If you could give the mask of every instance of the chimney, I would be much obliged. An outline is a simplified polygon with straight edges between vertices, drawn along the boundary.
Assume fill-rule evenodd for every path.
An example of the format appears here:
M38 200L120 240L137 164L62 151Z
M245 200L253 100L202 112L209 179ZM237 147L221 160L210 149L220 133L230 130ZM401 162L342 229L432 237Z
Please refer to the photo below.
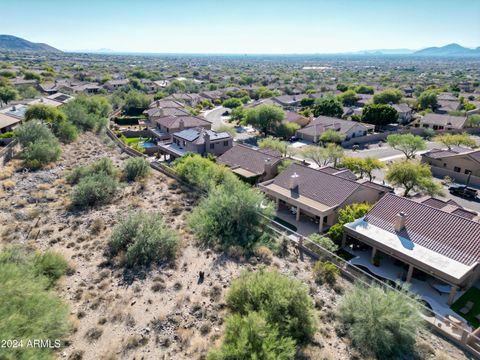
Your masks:
M204 131L203 134L203 136L205 144L205 152L208 153L210 149L210 136L208 132L209 131Z
M298 181L299 175L295 172L296 173L292 174L289 180L289 189L292 191L298 190L298 185L299 187Z
M395 231L398 232L402 231L405 227L406 226L407 214L403 212L401 212L396 215L394 226Z
M268 158L265 160L264 167L264 171L267 176L271 174L272 168L272 163L270 158Z
M160 107L160 100L156 100L156 106L159 107Z
M184 130L185 126L184 121L183 119L180 119L179 124L179 129L180 131Z
M16 107L17 106L13 105L11 110L14 111L16 111Z

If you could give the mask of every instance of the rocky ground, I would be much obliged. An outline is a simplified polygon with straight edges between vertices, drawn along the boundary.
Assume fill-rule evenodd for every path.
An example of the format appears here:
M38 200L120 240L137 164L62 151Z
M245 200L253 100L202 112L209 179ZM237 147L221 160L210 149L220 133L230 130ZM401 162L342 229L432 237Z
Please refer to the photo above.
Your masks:
M128 155L122 154L109 139L84 133L75 143L64 146L61 160L47 169L28 173L20 172L18 159L1 169L0 220L1 248L11 243L29 245L40 250L52 250L62 253L70 263L71 270L62 280L56 290L70 305L73 330L65 348L58 352L59 359L202 359L210 346L219 343L223 328L223 319L228 312L224 302L224 295L231 281L244 269L255 269L261 266L271 267L297 278L306 283L315 301L319 320L319 330L312 344L303 351L302 359L361 359L340 331L336 331L334 309L343 291L351 285L342 279L333 289L328 286L317 286L312 280L310 262L300 262L293 248L284 258L268 257L261 259L235 259L208 249L200 249L184 226L185 217L198 200L197 195L188 188L158 173L154 173L144 182L124 185L113 203L83 212L69 210L69 196L71 188L65 181L65 174L75 166L88 164L101 157L109 157L119 168ZM181 234L182 242L175 264L162 267L155 267L144 273L131 273L112 266L104 254L111 228L130 208L134 208L163 213L167 223ZM457 359L468 359L464 353L432 333L426 331L419 335L418 348L422 350L418 358ZM198 277L200 271L205 271L205 280L199 284Z

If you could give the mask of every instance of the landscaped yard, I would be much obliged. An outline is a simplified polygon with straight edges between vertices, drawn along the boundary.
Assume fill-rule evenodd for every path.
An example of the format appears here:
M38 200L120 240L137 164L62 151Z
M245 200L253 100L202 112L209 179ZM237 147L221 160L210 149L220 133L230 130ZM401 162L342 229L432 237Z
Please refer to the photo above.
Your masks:
M452 304L451 309L456 312L464 318L469 321L473 328L476 328L480 326L480 289L474 286L473 286L463 295L454 303ZM460 312L463 308L470 309L468 312L464 313ZM471 308L467 305L470 302L474 304Z

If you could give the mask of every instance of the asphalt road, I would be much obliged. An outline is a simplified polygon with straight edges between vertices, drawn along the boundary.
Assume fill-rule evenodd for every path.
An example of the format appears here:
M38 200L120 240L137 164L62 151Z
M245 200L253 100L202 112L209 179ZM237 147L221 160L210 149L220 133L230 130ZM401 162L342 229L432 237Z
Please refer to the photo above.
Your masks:
M222 115L227 109L221 106L213 109L209 110L204 113L204 116L206 120L212 123L212 130L215 130L224 125L223 121L222 120Z

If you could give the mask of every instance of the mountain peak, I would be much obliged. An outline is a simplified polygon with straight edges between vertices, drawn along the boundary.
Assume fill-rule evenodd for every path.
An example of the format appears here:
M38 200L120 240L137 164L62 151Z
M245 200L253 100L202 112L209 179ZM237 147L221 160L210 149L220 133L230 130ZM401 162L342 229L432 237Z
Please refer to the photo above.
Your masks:
M24 39L15 36L9 35L0 35L0 50L21 51L29 51L52 52L61 52L61 51L47 44L41 43L34 43Z

